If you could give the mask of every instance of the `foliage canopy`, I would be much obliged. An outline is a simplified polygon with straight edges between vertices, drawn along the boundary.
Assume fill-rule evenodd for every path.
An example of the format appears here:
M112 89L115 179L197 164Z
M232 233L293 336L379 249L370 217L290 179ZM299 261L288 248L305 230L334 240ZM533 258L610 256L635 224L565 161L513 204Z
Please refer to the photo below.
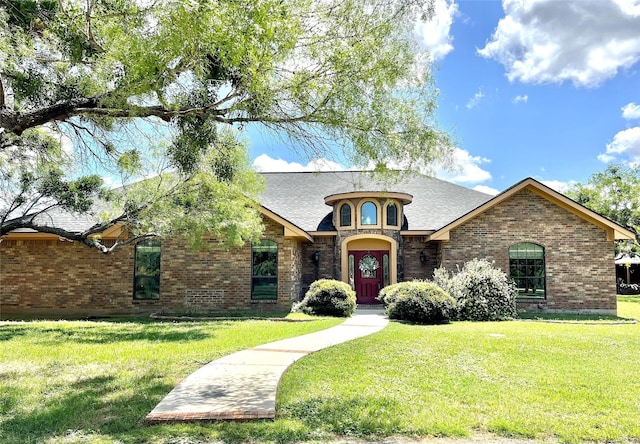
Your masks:
M232 245L250 239L259 230L260 222L255 203L260 187L249 167L241 132L245 124L255 124L274 132L310 157L328 155L336 144L346 160L358 165L372 164L383 170L387 158L418 166L447 156L450 141L434 124L435 97L428 62L411 38L415 20L430 18L433 8L431 0L213 0L0 0L0 209L1 235L17 228L30 228L83 242L106 252L123 243L147 236L189 232L225 234ZM43 214L61 210L94 216L97 198L109 208L90 229L80 233L44 222ZM91 236L118 223L124 236L109 248ZM108 193L101 176L118 174L124 186L116 193ZM142 177L156 177L143 185L134 181Z
M634 230L636 233L640 233L640 166L628 166L620 164L610 164L604 171L593 174L585 184L577 183L566 194L577 202L602 215L622 225ZM621 241L616 244L616 254L624 253L634 255L640 254L640 245L637 238L632 241Z

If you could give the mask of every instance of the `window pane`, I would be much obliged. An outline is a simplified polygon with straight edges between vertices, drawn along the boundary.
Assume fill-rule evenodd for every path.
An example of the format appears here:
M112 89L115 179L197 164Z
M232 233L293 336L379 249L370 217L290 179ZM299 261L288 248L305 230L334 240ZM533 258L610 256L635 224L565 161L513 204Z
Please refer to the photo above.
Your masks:
M376 205L372 202L367 202L362 205L361 210L361 225L377 225L377 209Z
M349 254L348 258L349 278L349 284L351 285L352 289L355 289L355 280L354 282L355 274L354 276L355 270L354 254Z
M340 209L340 226L350 226L351 224L351 209L350 205L346 204L343 204Z
M397 208L395 204L391 204L387 206L387 225L393 226L397 226Z
M270 240L263 240L258 244L254 244L252 248L252 291L251 295L252 299L277 299L277 284L278 266L277 262L278 250L277 242Z
M161 247L159 242L151 240L145 240L138 243L135 248L134 283L134 299L159 299L160 275L161 253Z
M386 288L390 283L389 272L390 274L389 265L389 258L388 254L384 254L383 257L383 284Z
M539 245L531 243L519 243L510 247L509 252L510 263L509 264L510 276L514 281L518 289L519 296L525 298L544 298L546 294L546 284L544 254L544 248Z
M277 277L254 277L252 280L252 299L256 300L267 299L277 299Z

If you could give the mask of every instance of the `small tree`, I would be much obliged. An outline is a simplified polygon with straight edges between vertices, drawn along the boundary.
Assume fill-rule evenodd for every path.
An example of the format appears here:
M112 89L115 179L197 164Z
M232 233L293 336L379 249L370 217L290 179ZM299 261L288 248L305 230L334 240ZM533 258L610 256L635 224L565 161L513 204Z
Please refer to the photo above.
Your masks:
M503 320L517 317L516 304L515 300L517 292L515 285L504 272L495 268L493 264L484 259L474 259L468 262L456 273L451 274L443 268L437 269L434 274L434 282L450 294L457 302L456 320L488 321Z

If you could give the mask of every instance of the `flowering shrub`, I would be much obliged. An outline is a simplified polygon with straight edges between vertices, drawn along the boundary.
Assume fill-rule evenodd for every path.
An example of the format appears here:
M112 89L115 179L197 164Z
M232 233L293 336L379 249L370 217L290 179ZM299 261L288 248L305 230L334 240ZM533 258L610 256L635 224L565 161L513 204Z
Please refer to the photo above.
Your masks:
M347 283L335 280L327 279L322 279L312 283L303 300L298 304L294 306L294 311L299 311L313 315L323 315L341 317L347 317L351 316L356 306L356 294Z
M418 281L412 281L395 284L384 288L377 297L385 306L387 316L391 319L397 319L420 323L436 323L447 322L455 313L455 300L439 287L432 282Z
M496 268L486 260L476 258L466 263L458 273L450 274L443 268L434 271L434 282L450 294L457 302L457 309L455 318L459 320L490 321L509 319L517 317L516 305L515 300L517 292L515 285L504 272Z

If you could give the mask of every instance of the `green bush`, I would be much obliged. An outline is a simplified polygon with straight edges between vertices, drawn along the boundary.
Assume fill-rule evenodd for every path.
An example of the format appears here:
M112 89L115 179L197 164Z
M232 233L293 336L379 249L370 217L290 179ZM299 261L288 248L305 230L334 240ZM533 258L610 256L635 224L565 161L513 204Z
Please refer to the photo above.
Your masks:
M356 306L356 294L347 283L335 280L326 279L322 279L312 283L304 298L299 304L294 307L294 311L298 311L312 315L320 315L342 317L347 317L351 316Z
M456 304L454 299L434 283L422 281L413 281L395 284L384 288L380 293L378 297L386 308L386 315L391 319L404 320L417 323L437 323L448 322L455 313Z
M385 308L393 301L397 293L400 283L389 285L381 289L377 297L378 300L383 304Z
M476 258L466 263L458 273L450 274L444 269L437 269L434 274L434 282L450 294L457 301L456 320L491 321L517 318L516 304L515 300L517 292L515 285L504 272L496 268L486 260Z

